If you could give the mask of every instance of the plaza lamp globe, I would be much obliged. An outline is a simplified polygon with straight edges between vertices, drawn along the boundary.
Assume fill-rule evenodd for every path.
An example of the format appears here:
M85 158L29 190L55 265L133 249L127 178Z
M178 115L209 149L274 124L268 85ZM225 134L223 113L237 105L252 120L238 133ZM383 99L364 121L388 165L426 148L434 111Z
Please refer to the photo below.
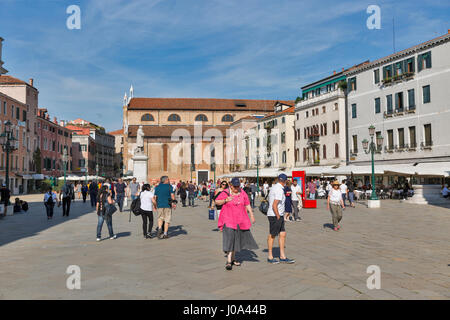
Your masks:
M379 149L383 144L383 141L384 139L382 135L378 135L376 138L376 142Z
M372 124L368 129L369 129L369 134L372 138L375 134L375 128Z
M368 149L369 141L366 139L365 138L362 142L363 148L365 151Z

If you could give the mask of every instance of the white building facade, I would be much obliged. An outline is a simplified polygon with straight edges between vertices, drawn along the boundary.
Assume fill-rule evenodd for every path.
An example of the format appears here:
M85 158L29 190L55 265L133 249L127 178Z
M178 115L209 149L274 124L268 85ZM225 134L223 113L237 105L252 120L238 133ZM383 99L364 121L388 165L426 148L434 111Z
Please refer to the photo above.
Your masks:
M361 165L370 164L370 156L363 151L361 142L365 139L370 140L368 129L370 125L375 126L376 136L380 135L384 137L383 147L375 155L376 164L408 164L420 162L435 162L450 161L450 86L450 33L346 72L348 84L348 147L350 151L350 164Z

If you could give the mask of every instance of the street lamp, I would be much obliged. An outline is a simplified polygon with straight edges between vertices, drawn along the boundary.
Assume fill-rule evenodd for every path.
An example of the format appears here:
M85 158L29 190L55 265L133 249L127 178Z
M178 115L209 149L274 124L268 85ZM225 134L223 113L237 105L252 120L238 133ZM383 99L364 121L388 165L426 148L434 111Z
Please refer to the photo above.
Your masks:
M257 177L257 193L259 194L260 191L259 186L259 162L260 160L259 151L257 151L256 156L256 161Z
M99 171L99 166L97 162L96 167L96 175L98 179Z
M375 128L372 124L368 129L371 140L370 142L366 139L363 140L362 143L364 151L367 154L371 153L372 175L372 192L370 200L378 200L378 198L376 194L375 183L375 179L374 158L374 154L382 145L383 141L383 137L379 134L376 138L376 143L374 142Z
M13 137L12 124L8 119L4 124L5 128L4 127L4 132L0 134L0 144L2 145L2 149L6 152L6 158L5 179L5 183L8 188L9 188L9 156L10 152L16 150L14 143L16 139Z
M64 185L66 182L66 170L68 158L67 149L68 148L64 147L64 150L62 158L63 159L64 173Z

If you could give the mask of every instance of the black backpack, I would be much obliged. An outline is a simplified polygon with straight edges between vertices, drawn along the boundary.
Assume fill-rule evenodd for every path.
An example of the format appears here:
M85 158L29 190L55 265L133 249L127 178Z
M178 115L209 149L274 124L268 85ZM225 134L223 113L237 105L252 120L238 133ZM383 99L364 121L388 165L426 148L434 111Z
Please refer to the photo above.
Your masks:
M49 198L47 199L46 204L51 206L54 205L53 198L53 194L50 194Z
M261 202L259 206L259 210L266 216L269 208L269 201L267 200L269 193L268 191L267 194L263 200Z
M141 214L141 211L140 206L141 208L141 203L140 196L133 200L130 206L130 210L132 211L135 216L137 216Z

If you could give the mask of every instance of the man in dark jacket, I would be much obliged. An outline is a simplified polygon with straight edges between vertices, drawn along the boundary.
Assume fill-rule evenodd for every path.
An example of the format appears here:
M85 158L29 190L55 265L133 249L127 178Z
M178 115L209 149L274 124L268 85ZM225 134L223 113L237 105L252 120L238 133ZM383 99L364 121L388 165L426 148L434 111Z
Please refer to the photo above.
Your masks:
M7 207L9 204L10 197L11 193L9 189L6 185L7 184L3 184L1 189L0 190L1 199L0 200L0 205L4 205L4 216L6 216L7 211Z
M92 181L89 186L89 190L91 205L92 207L96 207L97 203L98 188L98 184L97 181Z
M62 190L62 200L63 212L63 216L69 216L71 203L72 199L74 196L74 188L72 184L68 182L66 182L63 187Z

